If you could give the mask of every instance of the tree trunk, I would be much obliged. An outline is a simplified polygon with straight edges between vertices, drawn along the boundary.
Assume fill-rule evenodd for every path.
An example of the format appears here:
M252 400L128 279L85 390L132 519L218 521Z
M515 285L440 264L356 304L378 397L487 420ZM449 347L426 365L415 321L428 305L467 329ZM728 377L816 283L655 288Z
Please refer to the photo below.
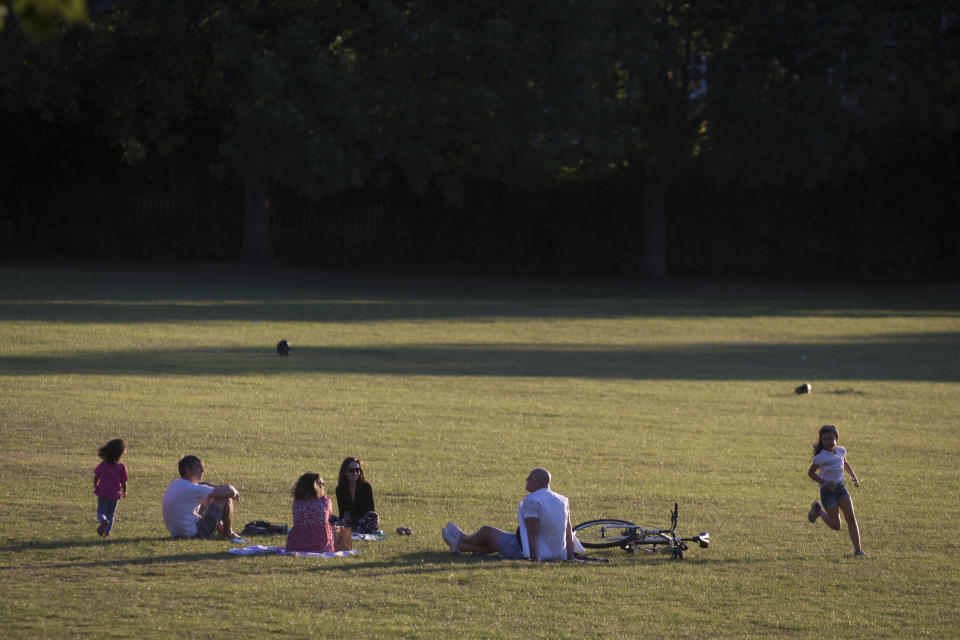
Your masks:
M265 190L261 185L244 182L244 219L242 251L240 258L240 262L255 264L273 264L278 262L273 250L270 234L269 211Z
M641 215L642 248L641 269L644 276L658 279L665 278L667 274L667 226L665 210L665 189L659 182L647 179L642 186Z

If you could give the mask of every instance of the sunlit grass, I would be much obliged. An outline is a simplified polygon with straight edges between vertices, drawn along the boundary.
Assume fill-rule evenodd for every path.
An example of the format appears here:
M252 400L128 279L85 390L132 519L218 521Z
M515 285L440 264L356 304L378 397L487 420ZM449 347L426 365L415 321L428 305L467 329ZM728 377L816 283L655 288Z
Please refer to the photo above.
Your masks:
M236 635L330 636L346 628L373 637L538 636L822 637L825 629L841 637L953 637L960 621L954 601L960 579L955 495L960 488L960 298L955 288L853 291L794 288L606 285L345 278L298 272L239 274L213 268L175 271L0 270L0 461L4 518L0 519L0 619L11 636L111 635L130 636ZM160 496L186 452L203 456L211 480L234 482L242 492L239 519L290 522L288 488L304 470L320 471L331 489L340 460L348 454L364 458L386 531L409 525L415 535L359 544L360 556L335 560L230 556L225 543L167 541L159 513ZM450 518L469 529L488 523L512 530L526 472L536 464L553 470L555 488L570 497L575 521L614 516L665 526L674 501L680 503L682 532L710 531L714 543L708 550L692 549L684 564L608 550L609 565L547 566L450 556L437 531ZM864 486L853 494L869 559L854 561L847 535L805 521L815 490L805 475L813 433L824 422L835 422ZM105 541L96 537L91 487L96 448L114 436L129 441L130 497L120 503L115 535ZM293 356L280 359L272 349L281 337L293 343ZM797 397L792 389L806 380L814 393Z

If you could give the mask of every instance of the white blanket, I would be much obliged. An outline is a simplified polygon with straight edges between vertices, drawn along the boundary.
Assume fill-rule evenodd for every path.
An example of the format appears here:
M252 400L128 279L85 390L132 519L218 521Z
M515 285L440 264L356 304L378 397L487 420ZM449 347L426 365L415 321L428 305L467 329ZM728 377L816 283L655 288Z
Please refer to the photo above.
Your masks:
M349 556L359 554L356 549L346 551L324 552L315 552L287 551L285 547L279 546L248 545L244 547L228 549L228 553L240 555L253 555L268 554L289 555L324 558L341 557Z

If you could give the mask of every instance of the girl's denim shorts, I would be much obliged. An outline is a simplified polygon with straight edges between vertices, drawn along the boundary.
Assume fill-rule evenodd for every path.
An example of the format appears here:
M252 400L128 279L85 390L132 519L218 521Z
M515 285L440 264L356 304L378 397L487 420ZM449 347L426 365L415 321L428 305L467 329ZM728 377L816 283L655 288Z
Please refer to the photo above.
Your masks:
M840 483L835 489L828 489L825 487L821 487L820 490L821 505L824 507L837 507L840 499L845 497L849 498L850 496L846 488L845 483Z

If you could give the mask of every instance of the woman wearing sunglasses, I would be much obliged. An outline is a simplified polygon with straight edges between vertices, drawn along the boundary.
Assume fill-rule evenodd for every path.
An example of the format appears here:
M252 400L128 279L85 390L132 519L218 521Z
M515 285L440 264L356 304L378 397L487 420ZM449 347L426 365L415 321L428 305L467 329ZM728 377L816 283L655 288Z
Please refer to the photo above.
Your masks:
M371 485L366 481L361 461L355 457L347 457L341 465L335 494L336 494L340 523L346 526L350 526L355 533L372 533L380 529L380 519L374 508L373 494Z

